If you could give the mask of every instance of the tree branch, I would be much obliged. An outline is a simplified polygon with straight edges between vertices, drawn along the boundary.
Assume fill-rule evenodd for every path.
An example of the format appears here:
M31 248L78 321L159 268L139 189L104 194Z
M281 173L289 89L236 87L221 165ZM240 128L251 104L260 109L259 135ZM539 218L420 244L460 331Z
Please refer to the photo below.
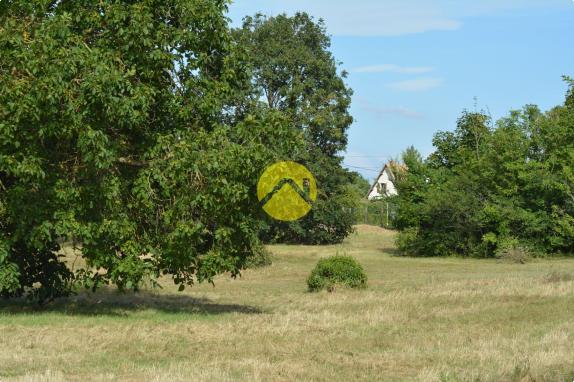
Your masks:
M135 167L149 167L150 163L147 161L139 161L134 159L123 157L117 158L117 162L124 165Z

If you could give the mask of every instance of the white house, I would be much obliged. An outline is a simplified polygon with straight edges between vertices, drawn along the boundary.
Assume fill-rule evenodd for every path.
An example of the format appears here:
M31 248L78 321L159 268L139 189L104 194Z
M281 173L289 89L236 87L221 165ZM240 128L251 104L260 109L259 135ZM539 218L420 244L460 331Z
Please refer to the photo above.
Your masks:
M405 167L393 161L389 161L391 162L386 163L368 192L367 197L368 200L373 200L381 198L387 196L392 196L397 195L397 191L395 186L393 182L395 181L395 175L392 171L401 171Z

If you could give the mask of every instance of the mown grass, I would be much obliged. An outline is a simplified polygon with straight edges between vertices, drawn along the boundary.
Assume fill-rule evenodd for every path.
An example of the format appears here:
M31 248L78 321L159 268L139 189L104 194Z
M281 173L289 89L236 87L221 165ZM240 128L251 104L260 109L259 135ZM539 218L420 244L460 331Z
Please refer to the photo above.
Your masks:
M205 284L179 294L166 280L163 290L123 295L110 291L72 297L42 308L20 303L0 304L0 381L116 380L129 381L232 381L302 381L321 380L340 381L363 380L400 381L574 381L574 277L574 259L536 260L526 264L511 264L485 260L406 258L394 256L393 232L360 225L357 233L340 246L273 246L274 264L270 267L247 271L236 281L221 276L214 287ZM362 263L369 277L369 288L362 291L336 289L335 293L307 293L305 280L318 259L338 252L352 255Z

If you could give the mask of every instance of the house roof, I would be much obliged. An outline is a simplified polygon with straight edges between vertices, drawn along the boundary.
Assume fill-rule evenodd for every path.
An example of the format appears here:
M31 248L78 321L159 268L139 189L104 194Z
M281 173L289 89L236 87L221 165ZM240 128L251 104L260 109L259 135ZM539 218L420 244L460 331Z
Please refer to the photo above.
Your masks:
M367 194L367 198L368 197L376 186L383 173L388 169L389 174L389 178L393 183L395 179L395 175L393 172L393 168L398 171L405 171L407 170L407 166L403 164L401 164L395 161L391 160L384 165L382 169L379 173L369 190Z

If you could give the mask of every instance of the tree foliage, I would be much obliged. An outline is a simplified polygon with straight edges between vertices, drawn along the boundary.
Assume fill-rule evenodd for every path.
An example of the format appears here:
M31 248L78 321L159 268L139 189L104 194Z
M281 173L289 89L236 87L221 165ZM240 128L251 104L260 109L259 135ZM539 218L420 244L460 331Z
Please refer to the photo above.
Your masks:
M28 293L42 300L65 294L76 277L94 288L103 283L115 283L121 288L136 288L143 279L169 273L181 288L196 281L211 281L215 274L227 271L236 276L254 249L259 247L258 235L262 218L254 191L258 176L269 163L305 152L305 140L283 113L246 104L247 113L238 113L236 104L250 80L245 52L233 42L225 16L226 0L71 1L15 0L0 3L0 295L16 296ZM66 239L78 242L89 267L74 275L57 254Z
M354 220L351 210L356 201L348 185L353 176L341 166L342 160L340 154L347 146L346 132L352 121L349 111L352 91L345 85L346 72L339 72L337 63L329 50L330 40L322 20L316 21L305 13L297 13L292 18L283 14L275 17L267 17L259 14L245 19L242 27L234 31L235 40L248 51L252 86L247 92L251 96L241 100L237 110L249 110L249 105L245 105L245 100L258 101L266 108L280 112L303 134L306 140L306 148L296 160L306 165L314 175L319 185L318 199L310 213L302 220L292 223L269 222L264 238L269 241L313 243L334 243L342 241L351 231Z
M509 246L521 246L533 253L574 253L574 108L572 98L574 83L567 79L569 86L565 104L542 114L537 107L529 105L500 120L493 127L487 114L476 112L463 112L454 132L438 132L433 140L436 150L424 161L412 160L413 155L405 156L409 169L398 181L398 196L399 212L396 224L401 231L397 243L405 253L421 256L459 255L488 257Z

